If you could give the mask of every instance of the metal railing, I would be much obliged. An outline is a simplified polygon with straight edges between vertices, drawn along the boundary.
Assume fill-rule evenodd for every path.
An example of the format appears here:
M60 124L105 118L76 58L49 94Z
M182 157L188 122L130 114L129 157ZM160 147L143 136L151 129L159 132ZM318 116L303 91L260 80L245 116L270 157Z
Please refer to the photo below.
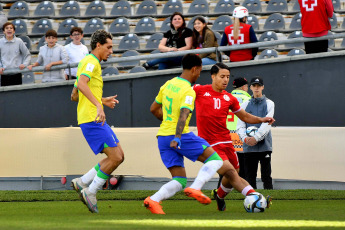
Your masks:
M227 46L223 46L208 48L187 50L183 51L169 52L153 54L145 55L132 56L124 58L121 57L117 58L110 58L106 61L101 64L110 64L114 63L134 61L161 58L175 57L182 56L189 53L197 54L206 53L220 53L220 52L236 50L252 48L266 47L279 45L297 43L330 39L345 38L345 33L339 33L320 37L310 38L299 38L279 40L253 43L238 45ZM10 69L6 69L3 74L11 74L31 72L45 72L44 66L37 66L39 67L34 67L30 70L26 68L22 70L16 68ZM51 70L56 70L72 68L77 67L79 63L72 63L70 64L64 64L58 65L51 67Z

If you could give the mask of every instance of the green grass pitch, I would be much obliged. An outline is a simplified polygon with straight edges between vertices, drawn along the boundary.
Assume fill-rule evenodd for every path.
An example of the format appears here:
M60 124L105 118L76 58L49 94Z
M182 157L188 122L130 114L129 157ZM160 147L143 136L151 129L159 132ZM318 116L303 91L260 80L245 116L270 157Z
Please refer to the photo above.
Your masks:
M73 191L0 191L0 229L136 229L252 229L345 229L345 191L307 190L257 190L265 195L269 194L273 196L273 205L263 213L246 213L243 207L243 195L234 191L227 200L227 210L223 212L216 211L216 202L212 201L211 205L205 206L179 193L171 199L163 202L163 208L167 215L153 215L142 206L143 199L155 191L102 191L98 193L100 214L91 214L78 198L77 194ZM207 195L211 191L204 191Z

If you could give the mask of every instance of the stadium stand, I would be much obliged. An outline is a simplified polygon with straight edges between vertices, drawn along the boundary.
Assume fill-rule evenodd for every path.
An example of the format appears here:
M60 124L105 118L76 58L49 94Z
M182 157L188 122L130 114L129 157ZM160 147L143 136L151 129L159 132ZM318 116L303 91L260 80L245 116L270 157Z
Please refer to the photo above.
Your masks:
M92 17L105 16L106 12L105 8L105 4L101 1L96 0L96 1L91 2L88 6L86 10L85 15L87 17Z
M146 69L144 67L140 66L136 66L132 68L129 72L130 73L147 72L146 71Z
M294 48L304 48L304 43L291 43L289 44L285 44L285 47L289 49ZM299 38L303 37L302 34L302 32L300 31L295 31L289 35L288 38L288 39Z
M35 77L33 72L25 72L27 73L23 73L22 78L22 83L25 84L31 84L35 83Z
M115 75L119 75L119 72L117 68L112 66L109 66L105 68L102 70L102 76L108 76Z
M150 17L145 17L141 19L140 20L137 24L134 30L134 33L138 34L139 33L154 33L156 30L155 21Z
M269 16L266 21L263 28L265 30L277 30L284 29L285 27L285 21L283 16L279 13L274 13Z
M297 13L292 19L289 27L290 30L301 30L301 15L302 17L301 13Z
M23 40L24 43L29 50L31 50L31 40L28 36L24 35L22 35L18 37Z
M139 60L137 61L131 61L123 62L119 62L117 65L121 67L131 67L138 66L140 64ZM135 50L129 50L124 53L123 53L122 57L126 57L135 56L141 55Z
M76 27L78 27L78 24L76 20L71 18L67 19L66 19L62 22L61 22L57 31L57 32L59 35L64 34L67 36L69 36L71 28Z
M52 23L50 19L44 18L40 19L34 24L34 25L32 29L31 33L36 35L40 35L40 36L45 34L47 30L53 29Z
M23 1L17 1L19 2L15 2L11 7L8 13L8 17L24 17L29 15L29 7L27 3Z
M144 0L139 6L136 12L136 15L139 16L148 16L157 15L157 8L156 3L152 0Z
M288 7L287 2L286 0L270 0L267 6L266 11L269 12L283 12L288 11Z
M41 17L46 17L55 16L55 8L54 4L50 1L43 1L37 6L34 12L34 16Z
M159 46L160 41L163 37L163 34L161 33L155 33L157 34L153 34L148 40L145 47L147 49L158 49L158 44Z
M131 11L131 7L128 1L124 0L119 0L121 1L116 2L113 7L110 13L111 16L131 16L132 12Z
M247 23L251 25L255 31L259 30L259 23L258 19L255 15L251 15L247 17L248 21Z
M13 21L14 26L15 24L16 29L15 33L18 35L23 35L28 34L28 30L27 25L25 21L21 19L17 19Z
M131 34L126 34L121 40L118 49L121 50L136 50L140 48L140 43L139 38L136 34L130 33Z
M94 32L99 29L104 29L104 25L102 20L99 18L93 18L89 20L85 26L83 30L85 35L90 35Z
M305 51L302 49L293 49L289 51L287 55L288 56L292 56L301 55L305 54Z
M109 31L109 32L113 34L113 35L120 34L125 34L130 32L130 26L127 18L121 17L116 19L110 24Z
M175 12L179 12L183 14L183 6L181 1L179 0L169 0L164 6L162 12L163 15L171 15Z
M188 10L188 14L208 14L209 12L209 6L207 1L205 0L194 0L191 4Z
M224 15L220 16L213 22L213 25L211 29L214 31L220 32L224 32L225 27L229 26L229 25L233 24L233 22L230 16Z
M164 33L168 31L169 29L170 31L170 26L171 22L170 21L170 17L167 18L163 21L159 31L161 32L165 32Z
M216 5L213 12L216 14L229 14L229 12L233 12L233 11L235 7L235 2L234 4L233 0L219 0Z
M243 6L247 8L250 13L258 13L262 12L262 10L261 1L259 0L245 0L242 5Z
M274 49L265 49L265 50L261 52L258 58L259 59L277 58L278 56L278 52Z
M76 17L80 16L80 7L78 2L76 1L70 0L72 1L67 1L61 8L59 12L59 14L60 16L71 17L75 16Z

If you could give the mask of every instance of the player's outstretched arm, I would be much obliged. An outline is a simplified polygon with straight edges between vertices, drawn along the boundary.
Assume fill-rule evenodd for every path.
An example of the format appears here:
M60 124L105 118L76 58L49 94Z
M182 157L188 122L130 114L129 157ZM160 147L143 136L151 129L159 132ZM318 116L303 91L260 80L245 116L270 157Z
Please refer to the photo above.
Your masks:
M163 121L163 116L162 105L157 103L158 102L154 101L151 106L150 109L151 113L158 119L161 121Z
M73 87L73 89L71 93L71 101L73 101L78 102L79 100L78 89L75 87Z
M181 144L180 140L186 123L186 121L190 112L191 112L190 110L186 108L182 108L180 111L180 115L176 126L176 130L175 137L170 143L170 147L175 148L180 148L180 144Z
M119 101L115 98L117 98L117 95L113 95L115 96L105 97L100 100L102 100L102 104L112 109L117 105L115 104L119 104Z
M237 117L246 123L254 124L263 123L268 123L268 125L272 125L275 121L276 120L272 117L258 117L248 113L243 109L242 109L236 113L235 114Z

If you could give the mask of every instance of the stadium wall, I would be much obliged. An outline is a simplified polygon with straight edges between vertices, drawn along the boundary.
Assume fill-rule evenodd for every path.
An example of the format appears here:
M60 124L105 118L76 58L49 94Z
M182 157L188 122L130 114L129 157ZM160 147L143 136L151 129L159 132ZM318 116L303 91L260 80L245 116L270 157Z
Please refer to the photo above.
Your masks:
M71 175L81 175L87 171L103 158L102 154L94 155L85 140L80 129L76 127L67 127L65 128L44 128L0 129L1 150L0 159L1 164L0 171L0 178L6 178L10 181L10 178L59 177ZM345 143L345 128L326 127L272 127L273 144L272 165L272 176L275 180L293 180L316 181L345 182L345 161L342 143ZM169 173L162 164L157 145L156 134L159 128L113 128L119 139L125 154L125 161L119 167L114 174L132 177L149 178L170 178ZM195 178L201 166L201 162L193 163L186 159L185 164L188 178ZM0 182L0 191L4 185ZM192 130L196 132L195 126Z
M250 79L255 76L260 76L264 79L266 96L274 101L276 106L275 110L276 126L344 127L345 99L343 93L345 65L343 64L345 51L340 51L320 54L303 55L265 60L260 60L228 64L231 68L231 80L235 77L242 76ZM25 85L20 86L0 87L0 128L43 128L77 126L76 115L76 103L70 101L70 95L73 85L73 81L66 82ZM149 108L162 84L166 81L180 74L181 69L170 69L172 70L154 71L104 78L104 97L117 94L120 104L113 110L106 108L107 122L116 127L159 127L159 121L150 113ZM211 80L209 73L210 66L205 66L198 81L201 84L209 84ZM191 125L195 125L195 116L192 117ZM232 90L231 83L228 87L228 91Z

